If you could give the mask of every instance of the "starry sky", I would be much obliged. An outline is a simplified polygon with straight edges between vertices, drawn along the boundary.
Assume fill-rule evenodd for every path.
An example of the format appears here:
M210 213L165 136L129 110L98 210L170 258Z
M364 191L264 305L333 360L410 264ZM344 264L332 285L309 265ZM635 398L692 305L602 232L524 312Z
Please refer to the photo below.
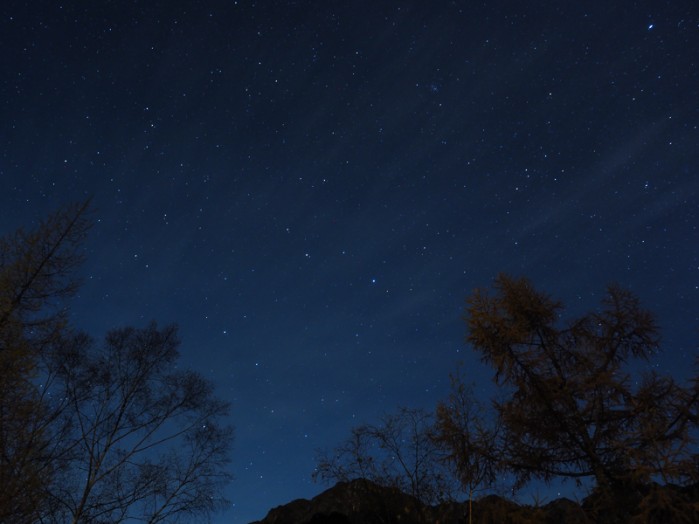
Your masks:
M214 522L243 523L262 518L271 507L319 493L325 487L311 482L315 449L336 445L354 427L401 406L431 408L448 393L449 374L460 361L485 392L491 376L464 343L463 302L475 287L488 287L499 271L524 276L568 304L571 316L594 308L610 281L632 289L657 316L664 333L664 352L652 365L683 380L692 370L699 334L699 4L692 0L636 2L402 1L102 1L6 0L0 4L0 232L31 226L62 205L92 197L94 226L87 242L82 288L71 304L74 324L97 337L114 327L179 322L183 362L213 380L220 396L230 401L236 433L231 469L235 479L227 493L234 505Z

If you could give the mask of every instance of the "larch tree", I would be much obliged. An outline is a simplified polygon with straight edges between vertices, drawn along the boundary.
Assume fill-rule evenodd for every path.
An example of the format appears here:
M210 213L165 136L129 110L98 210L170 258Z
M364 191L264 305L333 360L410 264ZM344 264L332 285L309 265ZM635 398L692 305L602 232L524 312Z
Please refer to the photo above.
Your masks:
M660 342L657 325L652 314L641 307L637 296L617 286L610 286L600 308L566 324L561 323L562 304L534 288L528 280L499 275L495 283L495 295L478 290L469 298L467 312L468 342L495 371L494 381L507 392L506 399L493 403L503 431L498 453L500 465L515 474L520 486L535 477L547 481L557 477L576 479L593 477L599 489L613 493L654 480L683 481L692 476L692 465L696 459L693 431L696 426L697 389L682 387L671 378L650 370L632 372L631 361L646 362L659 351Z
M473 518L472 502L476 493L497 488L501 472L499 449L501 430L499 419L489 414L485 406L476 397L473 391L473 386L467 384L461 370L451 376L451 391L449 397L438 404L436 409L433 439L444 452L442 460L446 462L455 473L463 491L468 495L468 512L469 524Z
M53 476L53 464L49 457L50 439L47 423L51 418L41 400L42 392L37 389L34 380L39 374L39 361L44 351L66 327L66 299L73 294L78 284L73 273L82 260L81 245L89 228L87 217L88 202L67 207L50 216L31 232L21 229L0 239L0 486L0 521L34 522L45 501L43 493Z

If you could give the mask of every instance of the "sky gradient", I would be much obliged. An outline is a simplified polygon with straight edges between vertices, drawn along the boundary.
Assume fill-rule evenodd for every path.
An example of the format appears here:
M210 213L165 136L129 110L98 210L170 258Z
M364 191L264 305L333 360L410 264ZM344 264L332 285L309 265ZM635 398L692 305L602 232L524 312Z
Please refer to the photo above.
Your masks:
M665 350L652 365L683 380L691 373L699 338L699 12L696 1L615 2L503 2L332 1L70 2L7 0L0 5L0 233L31 226L62 205L92 197L94 225L88 240L83 287L72 302L73 323L98 338L115 326L178 322L182 339L182 360L214 381L220 396L232 402L236 437L233 454L232 508L214 522L243 523L262 518L269 508L325 489L311 482L315 449L336 445L351 428L402 406L431 408L448 393L449 374L460 361L485 392L492 377L464 343L463 302L475 287L488 287L499 271L529 277L537 287L565 301L572 316L594 308L610 281L632 289L659 318Z

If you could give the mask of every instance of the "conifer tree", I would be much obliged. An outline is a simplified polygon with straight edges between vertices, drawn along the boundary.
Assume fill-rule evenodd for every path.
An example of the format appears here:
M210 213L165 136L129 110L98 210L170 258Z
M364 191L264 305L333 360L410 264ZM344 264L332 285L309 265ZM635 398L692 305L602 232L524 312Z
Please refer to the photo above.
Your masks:
M505 400L494 403L503 431L499 450L501 465L515 474L520 485L534 478L548 480L558 477L577 479L592 477L599 488L615 491L656 479L682 481L690 477L694 446L692 430L696 425L697 389L682 387L671 378L649 369L633 372L630 365L633 361L648 362L660 349L660 340L654 315L642 308L636 295L617 286L609 286L601 308L566 324L561 324L562 304L534 288L528 280L499 275L495 283L495 295L477 290L469 300L467 312L468 342L495 371L494 381L507 392Z

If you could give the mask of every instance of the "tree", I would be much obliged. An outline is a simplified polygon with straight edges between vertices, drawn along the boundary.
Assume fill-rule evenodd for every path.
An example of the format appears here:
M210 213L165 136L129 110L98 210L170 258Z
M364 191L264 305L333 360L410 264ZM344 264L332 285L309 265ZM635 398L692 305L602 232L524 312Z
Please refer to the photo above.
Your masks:
M207 514L224 504L220 489L229 476L225 470L232 434L225 422L229 407L214 396L212 384L194 372L177 369L178 341L174 325L159 330L155 323L143 329L126 328L110 332L101 348L86 335L68 328L65 301L78 287L73 273L82 259L81 244L90 225L87 219L88 203L64 208L27 233L22 230L0 240L0 487L0 522L24 523L43 522L119 522L127 519L157 522Z
M331 452L319 451L317 458L317 465L313 478L327 482L349 481L360 478L368 479L382 486L396 488L415 497L423 503L430 504L452 499L457 486L443 461L442 452L433 439L433 414L417 409L402 408L396 413L383 416L379 425L364 425L353 428L350 437Z
M678 480L688 479L693 446L692 428L696 427L697 390L680 386L671 378L649 370L632 375L629 364L633 360L648 361L659 349L658 329L652 315L641 307L637 296L616 286L609 286L601 308L563 326L559 326L562 304L535 290L529 281L502 275L495 281L495 296L479 290L469 299L467 312L468 340L484 361L495 369L495 382L509 391L507 400L494 403L503 431L500 453L501 465L515 474L520 485L533 478L548 480L557 477L577 479L593 477L600 489L618 493L632 485L646 483L653 479Z
M103 347L99 348L85 335L77 334L56 344L48 360L46 385L56 400L54 408L62 417L62 440L53 454L60 469L59 481L51 485L47 494L51 503L51 514L44 517L44 522L118 522L134 519L152 523L210 513L225 503L220 494L220 487L230 478L226 470L232 430L223 424L229 408L227 404L215 398L212 385L195 372L177 369L178 342L175 325L159 329L152 324L143 329L128 328L111 331L107 336Z
M498 419L489 418L484 406L475 398L472 388L466 384L461 373L458 372L451 376L451 393L445 401L438 404L435 417L436 421L433 439L445 452L444 458L455 472L462 488L468 494L469 508L469 523L472 522L472 505L474 494L479 491L494 488L501 472L498 447L501 431Z
M89 202L77 205L69 206L50 216L33 231L18 230L13 234L0 239L0 486L0 521L27 522L36 520L36 513L43 503L42 493L52 478L52 467L45 453L48 440L45 434L46 412L33 380L39 372L38 361L43 351L66 326L65 299L71 296L78 285L72 274L82 260L80 246L89 228L89 222L86 218Z

